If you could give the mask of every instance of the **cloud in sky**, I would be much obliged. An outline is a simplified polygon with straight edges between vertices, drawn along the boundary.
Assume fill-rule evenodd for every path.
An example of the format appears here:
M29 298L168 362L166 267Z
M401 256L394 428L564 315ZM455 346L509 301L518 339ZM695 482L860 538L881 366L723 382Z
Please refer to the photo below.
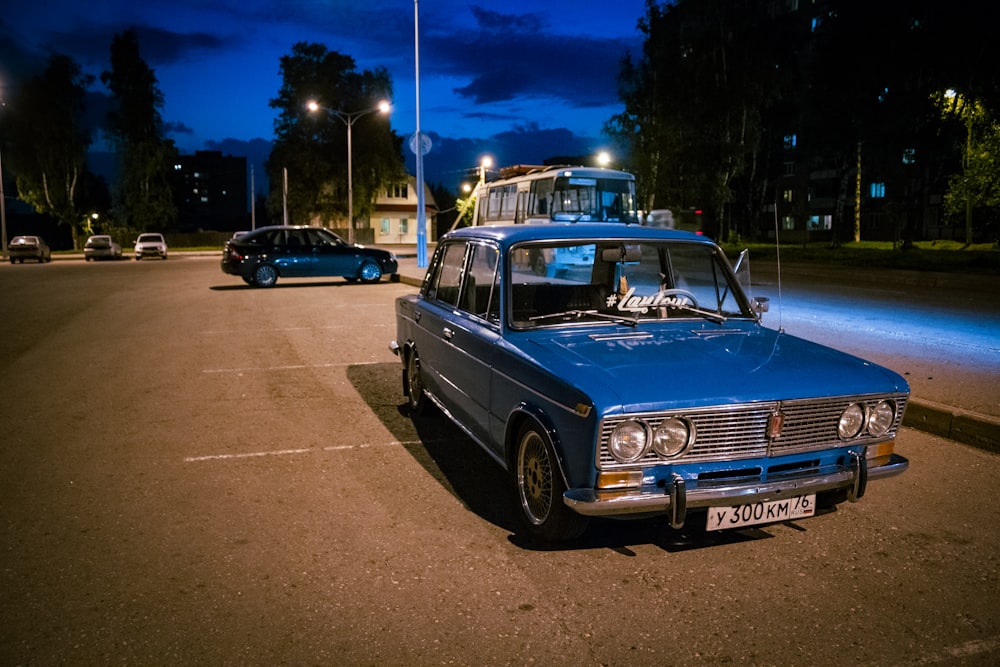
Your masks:
M51 52L68 54L96 77L106 68L113 35L131 27L137 30L141 55L155 72L164 96L163 119L182 151L272 139L274 115L268 104L280 88L279 61L297 41L317 42L354 58L360 69L387 68L395 83L393 126L404 138L414 131L416 118L413 3L390 0L372 0L362 3L339 0L148 0L138 3L127 0L51 0L45 3L13 3L0 20L0 83L41 70ZM420 4L420 59L421 129L433 136L435 147L425 160L429 178L459 170L450 160L468 160L464 153L506 155L509 162L532 162L543 147L551 146L559 154L582 154L601 142L602 123L619 110L616 77L623 56L641 50L641 37L636 26L644 11L644 0L622 0L612 3L575 0L480 2L442 0ZM106 94L98 79L91 98Z

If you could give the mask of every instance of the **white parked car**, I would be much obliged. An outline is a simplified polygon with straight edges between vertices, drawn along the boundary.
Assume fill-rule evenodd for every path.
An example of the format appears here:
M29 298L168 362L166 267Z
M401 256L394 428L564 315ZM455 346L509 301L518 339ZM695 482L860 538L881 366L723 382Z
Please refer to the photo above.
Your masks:
M135 246L135 257L137 261L147 257L158 257L166 261L168 255L168 248L163 236L159 233L143 233L136 239Z
M87 240L85 244L84 251L85 260L88 261L102 259L107 259L118 260L122 258L122 250L120 245L114 242L110 235L92 235Z

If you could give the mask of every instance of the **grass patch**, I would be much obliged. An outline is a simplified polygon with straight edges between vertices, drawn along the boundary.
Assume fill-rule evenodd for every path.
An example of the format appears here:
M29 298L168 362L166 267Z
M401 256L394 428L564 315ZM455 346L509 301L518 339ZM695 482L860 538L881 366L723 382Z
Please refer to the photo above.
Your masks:
M781 262L793 263L886 268L934 272L972 273L1000 275L1000 247L991 243L966 245L956 241L939 240L918 242L912 247L905 250L893 246L892 242L852 242L833 247L828 243L804 244L785 244L780 247ZM736 256L744 247L750 247L750 258L760 261L774 261L779 250L773 244L752 243L743 245L727 244L723 247L729 256Z

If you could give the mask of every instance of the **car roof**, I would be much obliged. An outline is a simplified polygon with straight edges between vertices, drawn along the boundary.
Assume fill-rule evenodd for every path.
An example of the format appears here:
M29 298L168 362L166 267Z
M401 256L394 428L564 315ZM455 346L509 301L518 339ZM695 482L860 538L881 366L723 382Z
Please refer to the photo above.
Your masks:
M326 229L326 228L314 225L271 225L267 226L259 227L242 233L254 233L266 230L291 229ZM331 231L328 228L327 231Z
M526 224L466 227L448 233L440 242L449 238L472 239L489 239L504 245L510 245L527 241L591 239L599 240L679 240L699 242L708 245L715 245L710 239L690 232L615 223L547 223L545 224Z

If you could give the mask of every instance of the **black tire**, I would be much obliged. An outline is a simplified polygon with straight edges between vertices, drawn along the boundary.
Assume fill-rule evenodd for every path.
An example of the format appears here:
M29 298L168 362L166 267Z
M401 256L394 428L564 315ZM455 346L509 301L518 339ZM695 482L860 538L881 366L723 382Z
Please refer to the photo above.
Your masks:
M546 433L535 422L529 422L520 429L517 437L514 476L515 489L525 527L529 535L538 541L554 543L574 539L583 534L589 522L588 518L569 509L564 503L562 497L566 489L551 443Z
M426 410L428 400L424 391L424 385L421 374L419 358L416 348L412 348L407 356L407 361L404 373L404 392L407 396L407 404L410 415L415 416L423 414Z
M252 274L253 284L258 287L264 287L262 288L272 287L276 284L278 277L278 273L274 266L264 263L257 266Z
M362 282L367 283L376 283L380 281L382 276L382 269L375 261L369 260L363 263L359 270L359 277Z

